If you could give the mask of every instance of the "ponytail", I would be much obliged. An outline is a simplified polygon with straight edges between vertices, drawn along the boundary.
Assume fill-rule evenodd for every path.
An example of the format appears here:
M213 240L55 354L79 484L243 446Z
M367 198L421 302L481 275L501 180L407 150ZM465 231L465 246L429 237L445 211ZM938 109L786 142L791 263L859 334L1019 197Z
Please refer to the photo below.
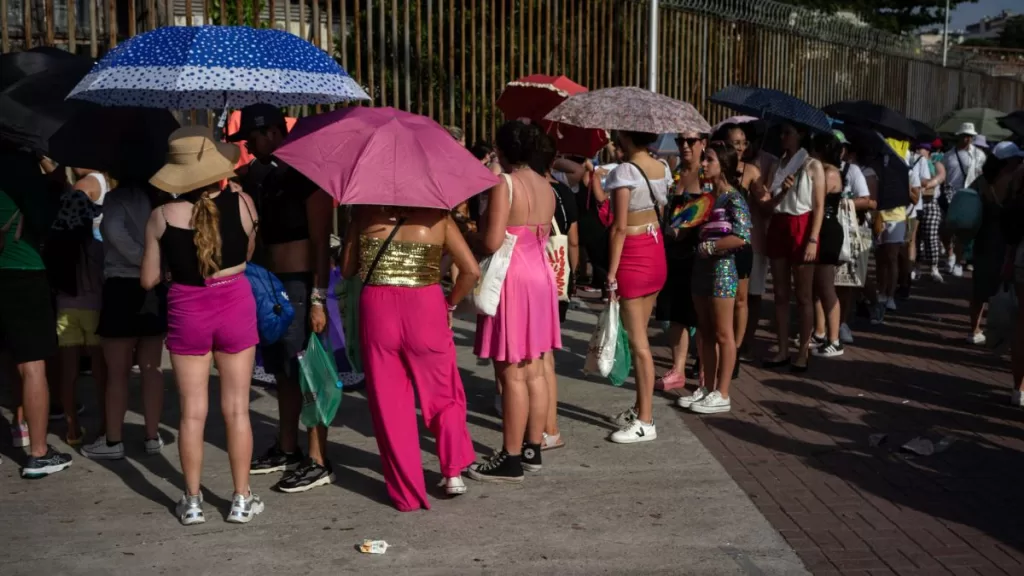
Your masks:
M194 204L190 224L194 231L194 243L196 247L200 271L204 278L212 276L220 271L222 246L219 225L219 211L210 195L210 190L206 189Z

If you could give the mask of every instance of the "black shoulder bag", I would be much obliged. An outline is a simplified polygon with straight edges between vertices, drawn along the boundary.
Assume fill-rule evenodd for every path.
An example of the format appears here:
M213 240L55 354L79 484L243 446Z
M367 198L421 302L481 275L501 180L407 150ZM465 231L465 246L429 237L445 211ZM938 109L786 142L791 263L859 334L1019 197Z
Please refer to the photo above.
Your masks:
M657 199L653 192L653 188L647 176L641 167L634 162L629 162L629 164L635 167L639 172L647 185L653 205L659 224L659 229L665 224L662 220L661 212L659 208Z
M404 223L406 219L404 218L400 218L380 247L368 269L364 280L363 281L365 285L371 278L376 269L381 258L386 251L399 229Z

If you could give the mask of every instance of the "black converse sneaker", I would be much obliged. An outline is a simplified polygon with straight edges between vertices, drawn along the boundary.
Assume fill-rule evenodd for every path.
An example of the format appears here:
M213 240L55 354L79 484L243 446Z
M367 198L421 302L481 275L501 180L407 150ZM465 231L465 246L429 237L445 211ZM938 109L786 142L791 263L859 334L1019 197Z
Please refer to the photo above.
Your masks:
M486 462L472 465L468 471L468 476L476 481L492 483L512 483L517 484L523 481L524 474L521 456L517 455L510 455L503 449L489 458Z
M524 443L522 450L521 461L522 467L525 471L534 472L538 472L542 470L541 449L541 444L534 444Z
M828 358L837 357L844 354L844 348L842 342L838 340L834 342L826 342L817 347L812 350L812 354L817 357Z
M275 443L264 455L253 458L251 462L250 475L259 475L280 472L298 467L304 461L304 457L302 453L298 448L292 453L286 453L281 450L278 444Z

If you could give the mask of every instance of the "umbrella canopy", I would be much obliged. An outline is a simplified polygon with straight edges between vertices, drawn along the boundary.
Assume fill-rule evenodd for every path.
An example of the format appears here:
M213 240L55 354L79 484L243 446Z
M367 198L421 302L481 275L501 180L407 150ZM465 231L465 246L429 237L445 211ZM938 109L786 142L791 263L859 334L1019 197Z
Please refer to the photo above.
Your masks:
M689 132L709 133L711 128L706 119L690 104L637 87L614 87L578 94L569 98L550 112L544 119L554 122L586 128L643 132L654 134Z
M77 114L53 134L49 141L49 156L62 165L106 171L119 180L129 182L145 182L166 163L169 136L181 126L169 110L151 108L103 107L94 105Z
M678 145L675 140L677 135L676 133L668 133L664 134L661 134L655 142L648 147L648 150L652 153L659 156L664 156L675 155L679 153Z
M26 147L47 154L49 138L61 125L83 107L82 103L65 102L65 97L88 72L93 63L90 59L67 54L63 56L41 51L24 52L0 56L0 66L3 70L2 90L0 94L0 139L21 147Z
M825 113L797 97L772 89L735 86L730 86L712 95L709 101L726 107L740 114L753 116L770 120L794 123L814 131L831 133L831 126Z
M734 124L739 125L757 121L757 117L745 115L738 115L727 118L713 126L712 133L715 133L725 125Z
M931 142L938 138L938 133L933 128L922 122L917 120L911 119L911 122L917 130L916 142Z
M560 153L591 157L608 143L608 133L602 129L589 129L566 125L557 125L544 119L547 114L569 97L580 93L587 92L587 88L576 83L565 76L550 76L537 74L524 77L507 84L495 104L509 120L527 118L541 126L545 131L554 137L557 149Z
M1024 139L1024 110L1019 110L1006 115L996 121L1002 127L1010 131L1019 139Z
M947 134L956 134L964 123L972 123L978 134L983 135L989 140L998 141L1011 137L1011 132L1001 126L997 121L1007 115L997 110L986 108L970 108L956 111L944 117L935 124L935 130L940 133Z
M861 125L872 128L889 137L905 140L914 140L918 138L918 130L911 121L902 114L885 106L865 100L837 102L824 107L823 111L828 115L849 124Z
M242 108L254 103L266 103L278 106L320 104L369 99L368 95L329 55L303 39L284 31L236 26L171 26L157 29L134 37L112 49L68 96L105 105L148 107L185 110L200 109Z
M497 184L498 179L440 126L430 118L390 108L351 107L301 119L275 155L317 184L342 204L452 209L473 196Z

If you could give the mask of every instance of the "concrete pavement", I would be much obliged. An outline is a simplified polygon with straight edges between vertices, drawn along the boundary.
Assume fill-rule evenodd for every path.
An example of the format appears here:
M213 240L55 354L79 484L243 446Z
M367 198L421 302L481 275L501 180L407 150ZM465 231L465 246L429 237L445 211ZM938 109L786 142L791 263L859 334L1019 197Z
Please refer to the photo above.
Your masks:
M178 409L172 374L167 376L167 404L162 432L168 445L161 456L146 456L141 446L142 431L138 391L134 390L128 426L129 458L119 462L92 462L78 455L71 470L39 481L22 481L5 438L0 475L0 571L3 575L198 574L362 574L390 572L405 574L804 574L802 562L689 429L668 399L655 400L658 441L623 447L604 440L612 427L603 419L631 403L633 390L582 380L581 367L595 314L573 310L563 333L568 350L556 356L560 378L560 421L567 448L545 454L544 470L517 487L480 485L468 479L469 494L451 501L436 492L431 512L399 513L388 504L366 404L360 392L346 394L331 434L329 454L338 477L334 485L294 496L271 492L276 476L253 477L252 487L267 503L267 511L246 527L223 522L231 492L222 419L211 401L204 480L207 491L207 524L189 528L180 526L170 510L183 485L175 445ZM490 366L479 365L469 350L474 325L459 319L455 328L469 405L469 425L478 453L487 454L500 443L500 422L493 413L493 378ZM265 448L273 439L277 416L273 390L252 388L252 419L257 451ZM423 460L429 486L440 480L433 439L422 429ZM392 546L384 556L361 555L354 547L365 538L384 539ZM95 415L89 383L84 383L82 396ZM85 422L94 433L96 422L87 415ZM63 449L58 433L50 441Z

